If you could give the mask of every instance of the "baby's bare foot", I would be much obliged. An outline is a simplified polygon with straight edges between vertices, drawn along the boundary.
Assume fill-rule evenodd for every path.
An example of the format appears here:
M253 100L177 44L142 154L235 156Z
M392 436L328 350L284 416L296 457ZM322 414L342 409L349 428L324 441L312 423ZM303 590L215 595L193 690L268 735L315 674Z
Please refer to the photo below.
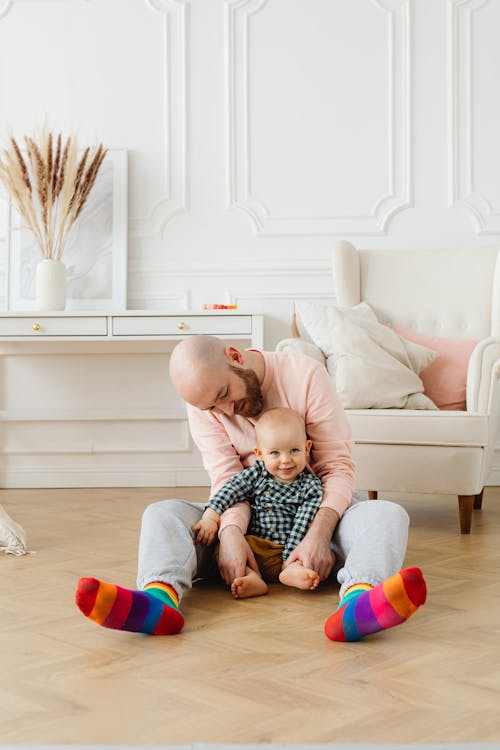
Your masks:
M268 592L268 587L262 578L252 571L252 572L242 577L234 579L231 585L231 593L236 598L245 598L263 595Z
M282 570L279 576L280 582L286 585L305 590L313 590L319 585L320 579L318 574L312 569L305 568L300 564L293 563Z

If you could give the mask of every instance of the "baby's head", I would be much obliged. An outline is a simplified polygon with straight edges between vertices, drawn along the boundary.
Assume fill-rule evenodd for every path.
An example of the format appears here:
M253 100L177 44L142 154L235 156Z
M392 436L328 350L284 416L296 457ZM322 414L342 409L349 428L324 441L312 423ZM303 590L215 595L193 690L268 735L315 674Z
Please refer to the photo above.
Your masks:
M294 481L298 475L305 468L311 445L311 441L307 439L304 421L297 412L289 408L273 408L262 413L255 425L257 442L255 453L264 463L268 472L279 481L287 483Z

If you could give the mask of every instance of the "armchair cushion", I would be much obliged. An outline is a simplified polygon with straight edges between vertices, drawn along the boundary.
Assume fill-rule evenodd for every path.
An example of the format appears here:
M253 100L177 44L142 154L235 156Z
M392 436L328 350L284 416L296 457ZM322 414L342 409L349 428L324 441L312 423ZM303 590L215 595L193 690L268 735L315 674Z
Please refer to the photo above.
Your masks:
M303 324L316 345L321 349L327 358L327 368L333 380L343 406L348 409L378 408L433 409L437 408L429 398L423 394L424 386L417 374L437 357L437 353L426 347L405 340L392 329L377 322L375 315L368 305L364 305L363 315L352 316L338 307L301 302L295 305Z
M420 373L424 386L424 393L442 410L466 410L466 392L467 376L469 361L477 342L469 339L450 339L425 335L405 328L395 327L396 332L406 339L430 348L438 352L439 356Z
M349 410L348 415L356 441L363 444L426 445L484 447L488 441L489 420L487 416L480 414L473 414L439 410L431 411L381 410Z

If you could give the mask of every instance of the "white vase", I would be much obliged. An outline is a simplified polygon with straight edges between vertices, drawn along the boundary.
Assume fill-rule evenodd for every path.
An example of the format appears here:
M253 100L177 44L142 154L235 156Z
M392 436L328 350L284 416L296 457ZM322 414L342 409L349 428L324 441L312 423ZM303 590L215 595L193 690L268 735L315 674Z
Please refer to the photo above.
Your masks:
M36 270L36 309L41 311L64 310L66 305L66 269L64 264L61 260L44 259L38 263Z

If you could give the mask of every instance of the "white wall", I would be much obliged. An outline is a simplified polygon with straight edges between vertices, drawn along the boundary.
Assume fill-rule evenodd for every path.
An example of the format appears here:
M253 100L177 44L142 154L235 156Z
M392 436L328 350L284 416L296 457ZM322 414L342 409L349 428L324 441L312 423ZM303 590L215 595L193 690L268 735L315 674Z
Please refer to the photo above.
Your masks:
M54 129L77 129L82 141L94 137L115 148L124 147L129 151L129 209L128 304L130 308L199 309L203 302L236 301L240 310L264 312L266 347L271 348L287 334L293 299L333 299L329 257L333 239L341 237L367 248L384 247L497 246L500 230L500 151L496 146L500 129L500 107L498 95L500 0L0 0L0 125L11 125L17 135L26 132L47 113ZM0 249L5 257L5 219L0 205ZM500 478L500 458L494 474Z

